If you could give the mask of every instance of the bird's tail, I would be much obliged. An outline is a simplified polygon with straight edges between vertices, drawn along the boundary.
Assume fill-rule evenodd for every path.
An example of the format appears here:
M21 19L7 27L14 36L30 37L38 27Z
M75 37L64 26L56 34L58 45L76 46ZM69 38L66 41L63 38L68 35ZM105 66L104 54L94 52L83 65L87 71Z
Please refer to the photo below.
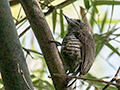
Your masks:
M67 81L67 87L71 87L69 86L73 85L73 83L78 79L74 78L68 78ZM73 72L72 76L80 76L80 66Z

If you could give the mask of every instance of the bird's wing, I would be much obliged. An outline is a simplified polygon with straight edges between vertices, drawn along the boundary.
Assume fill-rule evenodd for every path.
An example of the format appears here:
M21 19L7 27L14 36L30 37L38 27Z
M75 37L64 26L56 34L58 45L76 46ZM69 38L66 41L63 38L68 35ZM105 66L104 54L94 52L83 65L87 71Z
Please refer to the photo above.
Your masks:
M72 75L74 76L79 75L83 74L81 75L83 75L87 73L92 65L94 60L95 52L95 44L94 40L90 34L87 30L82 30L79 28L77 32L75 30L74 35L75 35L78 40L79 38L79 41L83 44L81 48L82 49L81 52L82 56L81 54L82 58L82 62L81 62L79 67L78 65L78 68L74 71ZM68 87L72 85L76 80L77 79L69 78L68 77L67 84Z
M92 65L94 60L95 52L95 43L93 38L90 33L86 30L77 29L79 30L76 32L74 32L74 34L80 41L80 43L81 41L83 45L82 48L81 52L82 51L81 53L82 55L82 62L80 67L80 71L83 75L87 73Z
M91 48L86 45L85 44L82 48L82 62L80 67L80 71L82 75L84 75L88 72L92 65L94 60L94 56L92 50L92 48Z

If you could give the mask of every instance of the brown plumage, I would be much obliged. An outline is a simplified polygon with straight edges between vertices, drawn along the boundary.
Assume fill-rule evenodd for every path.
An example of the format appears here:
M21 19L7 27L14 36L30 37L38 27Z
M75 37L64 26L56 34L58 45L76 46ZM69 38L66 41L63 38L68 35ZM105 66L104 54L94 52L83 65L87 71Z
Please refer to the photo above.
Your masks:
M61 51L61 54L63 58L62 60L64 65L65 70L68 71L70 72L68 73L72 73L74 74L71 74L75 76L79 74L80 75L84 75L88 72L92 65L94 60L95 52L95 43L93 37L92 37L90 32L89 31L88 27L80 20L76 19L71 19L64 15L68 23L68 31L66 35L63 39ZM67 81L67 85L72 79L70 77ZM70 84L71 86L75 80Z

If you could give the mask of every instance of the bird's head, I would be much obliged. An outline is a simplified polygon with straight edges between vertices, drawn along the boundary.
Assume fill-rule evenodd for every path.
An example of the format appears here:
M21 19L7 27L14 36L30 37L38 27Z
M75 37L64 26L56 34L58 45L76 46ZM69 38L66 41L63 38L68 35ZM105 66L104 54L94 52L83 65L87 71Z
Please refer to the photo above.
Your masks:
M82 29L82 30L87 30L88 29L87 25L79 19L72 19L63 14L64 17L64 16L68 23L68 28L71 28L71 27L74 28L74 27L79 27L80 29ZM68 30L69 30L69 29Z

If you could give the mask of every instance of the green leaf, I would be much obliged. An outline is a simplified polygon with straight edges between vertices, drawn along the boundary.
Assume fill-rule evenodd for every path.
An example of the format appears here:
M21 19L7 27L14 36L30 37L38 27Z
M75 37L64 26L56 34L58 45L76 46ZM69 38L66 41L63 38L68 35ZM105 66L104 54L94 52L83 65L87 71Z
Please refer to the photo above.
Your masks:
M120 1L116 1L108 0L94 0L94 4L97 5L120 5Z
M84 4L87 10L88 9L90 8L89 1L90 0L84 0Z
M115 28L117 24L116 22L113 27L112 27L110 31L111 33L112 34L115 30L116 32Z
M96 6L94 4L93 6L93 10L96 11L94 12L98 14L98 10Z
M63 12L60 8L60 20L61 32L61 38L65 37L64 36L65 31L64 30L63 17Z
M50 89L51 87L51 90L55 90L53 86L47 81L44 80L44 84L45 82L46 84Z
M53 26L53 33L55 33L56 20L57 16L57 11L55 9L52 14L52 18Z
M117 49L113 47L110 43L105 44L114 52L120 56L120 54Z
M89 90L91 88L90 84L86 89L87 90Z
M98 14L98 10L95 3L91 0L91 1L93 8L94 12Z
M101 28L100 33L104 32L103 31L103 29L105 25L105 23L107 19L107 10L104 17L104 19L103 17Z
M23 46L25 44L26 36L24 36L21 44Z
M105 44L99 43L101 44L97 44L96 49L96 53L95 58L97 56L104 45Z
M90 23L93 28L94 22L94 18L92 17L95 17L95 10L94 12L93 8L92 6L92 11L90 19Z
M105 37L102 36L98 34L94 34L93 36L96 44L96 53L95 58L97 56L104 45Z
M31 77L35 79L33 82L34 86L36 87L40 87L40 84L42 88L43 84L43 83L47 85L48 88L49 86L50 90L56 90L54 88L48 81L44 80L43 80L39 78L34 75L31 75ZM47 88L47 90L48 90L48 89Z

